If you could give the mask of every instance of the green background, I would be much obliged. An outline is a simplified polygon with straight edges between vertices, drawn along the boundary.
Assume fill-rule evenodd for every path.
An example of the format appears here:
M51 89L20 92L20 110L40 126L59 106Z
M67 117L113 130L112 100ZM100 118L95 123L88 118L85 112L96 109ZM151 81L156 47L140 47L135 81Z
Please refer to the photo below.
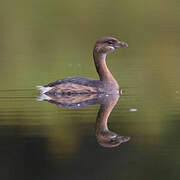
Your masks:
M64 179L68 179L66 175L70 172L75 173L74 178L105 179L178 179L179 175L180 157L179 153L180 145L179 123L180 113L180 69L180 2L173 0L153 0L149 1L141 0L97 0L85 1L79 0L75 1L69 0L43 0L21 1L0 0L0 129L1 145L6 149L0 152L2 157L8 157L18 150L18 144L26 146L30 138L40 138L37 142L42 143L42 139L46 139L42 149L37 146L39 159L36 159L30 151L27 156L34 157L34 161L26 160L23 155L11 156L30 165L24 167L23 178L30 174L29 178L43 178L43 172L51 168L51 175L47 173L47 179L53 175L53 167L58 170L54 172L57 177L61 177L58 172L63 174ZM120 50L108 55L107 60L108 66L123 90L123 94L110 117L110 127L115 131L132 137L130 141L113 150L102 149L96 143L94 133L94 125L98 108L97 106L76 110L67 110L45 102L36 102L39 92L35 90L35 86L46 84L55 80L70 76L77 76L98 78L92 59L92 52L95 41L102 36L112 36L128 43L129 47ZM6 158L3 162L9 164L5 168L8 172L11 167L20 169L13 177L19 177L21 166L13 158L14 166ZM40 169L41 161L45 162L46 167ZM138 112L129 112L130 108L136 108ZM2 153L8 149L13 149L7 154ZM46 162L45 158L50 156L51 160ZM47 154L41 156L45 149ZM32 169L36 163L36 170ZM25 172L28 168L33 170ZM28 149L32 150L33 145Z

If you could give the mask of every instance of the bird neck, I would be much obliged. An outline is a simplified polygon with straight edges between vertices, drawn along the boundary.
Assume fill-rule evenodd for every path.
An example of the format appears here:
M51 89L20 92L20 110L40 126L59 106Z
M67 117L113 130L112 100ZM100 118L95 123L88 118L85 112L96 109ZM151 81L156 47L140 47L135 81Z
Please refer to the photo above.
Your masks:
M99 53L95 51L93 53L94 61L96 68L98 74L101 81L105 81L110 82L117 84L117 83L113 76L109 70L106 64L106 54L104 53Z

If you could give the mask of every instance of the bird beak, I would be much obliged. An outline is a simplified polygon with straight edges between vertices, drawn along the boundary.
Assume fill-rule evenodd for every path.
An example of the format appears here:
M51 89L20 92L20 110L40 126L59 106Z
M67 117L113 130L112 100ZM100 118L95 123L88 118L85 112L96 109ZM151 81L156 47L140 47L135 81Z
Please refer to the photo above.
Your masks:
M128 47L128 44L124 42L118 41L115 45L114 47L116 48L127 47Z

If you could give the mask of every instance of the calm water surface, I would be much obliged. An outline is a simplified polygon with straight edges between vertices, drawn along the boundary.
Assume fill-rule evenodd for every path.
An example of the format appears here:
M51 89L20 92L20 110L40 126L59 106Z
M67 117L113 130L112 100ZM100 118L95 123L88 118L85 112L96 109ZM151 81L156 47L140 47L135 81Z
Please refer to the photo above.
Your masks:
M169 105L163 106L167 109L162 108L161 113L166 115L146 113L141 101L142 97L135 97L132 90L129 89L129 95L124 91L109 118L108 123L109 129L122 136L128 136L132 138L128 141L123 143L116 147L104 147L98 143L95 133L96 125L96 117L99 109L99 105L92 106L82 109L67 109L45 101L40 102L36 100L38 93L34 90L22 90L0 91L1 104L0 119L1 124L0 129L0 142L1 176L7 179L56 179L60 178L67 179L115 179L118 177L120 179L151 179L155 177L158 179L177 179L179 170L180 162L179 150L180 148L180 138L179 129L180 123L177 109L179 106L177 103L175 108L170 108ZM136 109L136 111L129 111L132 109ZM135 98L140 100L134 100Z
M179 171L180 167L180 76L180 4L177 0L128 1L110 0L75 1L56 0L50 1L24 1L19 0L0 2L0 93L0 179L7 180L33 180L71 179L112 180L117 179L128 180L132 179L137 180L169 180L180 179ZM123 92L117 103L108 96L100 100L87 97L88 103L81 97L81 101L74 101L77 109L69 109L64 107L61 98L54 104L47 101L37 101L39 93L34 86L46 84L55 80L70 76L77 76L98 78L92 61L92 51L95 41L102 36L113 36L128 43L129 47L120 50L108 55L107 60L108 66L117 80ZM106 130L106 118L108 118L108 127L111 132L101 130Z

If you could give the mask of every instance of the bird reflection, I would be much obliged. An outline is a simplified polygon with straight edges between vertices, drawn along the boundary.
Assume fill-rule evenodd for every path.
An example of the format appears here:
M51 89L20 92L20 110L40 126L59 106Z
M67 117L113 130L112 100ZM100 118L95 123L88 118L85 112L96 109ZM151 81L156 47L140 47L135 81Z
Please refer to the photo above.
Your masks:
M47 95L43 94L38 100L43 101L47 101L51 103L58 105L56 106L61 106L65 108L74 109L84 108L86 107L95 105L100 104L100 108L96 119L96 127L95 129L97 141L101 146L106 147L116 147L120 145L122 143L126 142L130 140L130 137L126 136L121 136L112 131L108 129L107 121L110 114L116 104L117 103L120 96L116 94L116 95L96 94L71 94Z

